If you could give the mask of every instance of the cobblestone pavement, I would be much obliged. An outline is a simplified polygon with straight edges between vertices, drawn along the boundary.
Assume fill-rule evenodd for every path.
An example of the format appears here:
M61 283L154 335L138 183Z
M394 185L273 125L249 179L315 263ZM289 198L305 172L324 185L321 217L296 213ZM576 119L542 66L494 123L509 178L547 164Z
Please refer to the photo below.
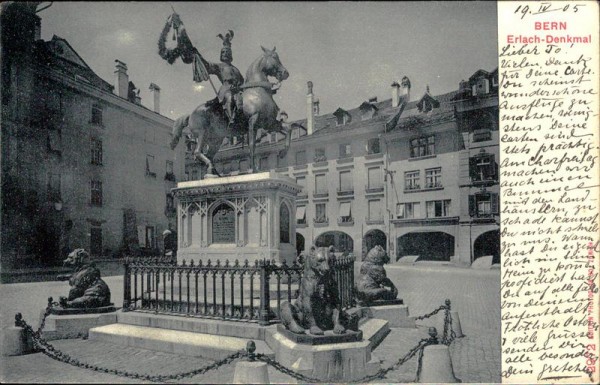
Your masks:
M499 270L481 271L444 266L392 266L387 267L388 276L394 281L412 316L425 314L440 306L447 297L452 301L452 309L458 311L465 337L457 339L451 344L450 350L456 376L464 382L500 382L500 274ZM209 360L112 345L96 341L78 340L64 340L51 342L58 348L84 362L127 371L149 374L167 374L195 369L208 364ZM82 369L56 362L40 353L17 357L3 357L0 367L0 381L7 382L136 383L140 381ZM66 282L46 282L42 283L0 285L0 297L2 301L2 327L11 326L15 311L20 311L30 323L37 325L37 319L47 296L65 294ZM441 314L420 322L417 329L394 329L372 354L381 359L384 368L393 364L421 339L427 336L426 331L428 326L436 326L441 335L443 322ZM234 363L205 374L179 381L183 383L232 383ZM411 382L415 379L417 359L413 358L398 369L391 372L381 382ZM108 277L107 281L113 293L113 301L117 303L122 296L122 280L118 277ZM272 383L294 383L293 379L269 367L269 377Z

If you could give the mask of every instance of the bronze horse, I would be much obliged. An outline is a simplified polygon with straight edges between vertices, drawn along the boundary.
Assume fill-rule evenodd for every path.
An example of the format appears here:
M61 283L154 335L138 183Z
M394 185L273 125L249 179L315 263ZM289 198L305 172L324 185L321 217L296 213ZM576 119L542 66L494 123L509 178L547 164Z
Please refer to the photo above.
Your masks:
M272 96L275 91L273 87L289 77L289 73L282 64L274 46L272 51L261 46L263 54L253 62L247 70L245 83L241 86L242 92L242 115L234 127L230 128L221 106L216 98L197 107L191 114L180 117L175 121L172 131L171 149L176 148L184 128L188 127L197 142L193 152L195 159L203 162L207 167L207 174L212 174L214 170L213 160L222 143L224 138L236 133L247 133L250 153L250 166L251 172L256 170L254 157L257 138L257 132L259 128L266 132L282 132L286 137L286 150L290 147L291 137L288 127L284 126L278 118L279 109ZM278 83L273 84L268 80L268 76L276 78Z

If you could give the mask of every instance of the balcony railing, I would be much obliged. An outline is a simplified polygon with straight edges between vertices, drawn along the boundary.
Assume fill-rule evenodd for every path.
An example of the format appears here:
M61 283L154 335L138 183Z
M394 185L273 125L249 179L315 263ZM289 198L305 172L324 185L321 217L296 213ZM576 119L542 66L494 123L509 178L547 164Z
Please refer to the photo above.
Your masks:
M354 195L354 189L352 188L339 188L337 191L337 196L339 197L346 196L350 196Z
M382 185L373 185L371 186L366 186L365 189L366 193L378 193L383 192L384 188L384 186Z
M353 226L355 222L353 217L339 217L337 221L338 226Z
M145 259L125 259L123 311L147 311L196 317L251 322L267 325L274 322L280 322L279 316L282 301L290 301L294 298L298 283L303 274L303 265L295 261L290 265L267 260L241 263L237 261L230 263L227 259L223 264L219 259L215 263L207 262L174 264L172 260L155 258ZM338 288L338 300L342 308L348 308L354 305L353 289L354 285L354 256L338 258L330 263Z
M315 227L324 227L329 225L329 220L330 219L321 217L322 218L313 218L313 223Z

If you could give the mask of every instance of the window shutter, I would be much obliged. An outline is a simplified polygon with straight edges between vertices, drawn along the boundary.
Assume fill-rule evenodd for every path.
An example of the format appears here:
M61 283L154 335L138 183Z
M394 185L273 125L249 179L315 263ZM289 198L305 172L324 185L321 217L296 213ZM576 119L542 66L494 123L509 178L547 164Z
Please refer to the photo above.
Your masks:
M496 169L495 156L494 154L490 154L489 157L489 171L488 175L491 177L495 177L496 173Z
M469 195L469 214L471 217L475 217L476 215L476 202L475 195Z
M477 157L473 157L469 158L469 173L471 180L477 180L478 176L477 167Z
M491 208L492 214L499 214L499 198L498 194L494 193L492 193L491 196Z

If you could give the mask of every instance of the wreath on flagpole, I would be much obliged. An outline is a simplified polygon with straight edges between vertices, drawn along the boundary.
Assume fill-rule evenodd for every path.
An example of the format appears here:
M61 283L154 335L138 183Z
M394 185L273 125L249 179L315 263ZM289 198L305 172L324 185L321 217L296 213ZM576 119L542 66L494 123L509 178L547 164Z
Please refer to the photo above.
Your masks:
M187 64L193 62L195 49L192 44L183 27L183 24L176 13L172 13L167 20L158 40L159 56L165 60L170 64L173 64L177 58L181 57L182 61ZM173 30L172 39L177 42L176 48L166 48L167 35Z

